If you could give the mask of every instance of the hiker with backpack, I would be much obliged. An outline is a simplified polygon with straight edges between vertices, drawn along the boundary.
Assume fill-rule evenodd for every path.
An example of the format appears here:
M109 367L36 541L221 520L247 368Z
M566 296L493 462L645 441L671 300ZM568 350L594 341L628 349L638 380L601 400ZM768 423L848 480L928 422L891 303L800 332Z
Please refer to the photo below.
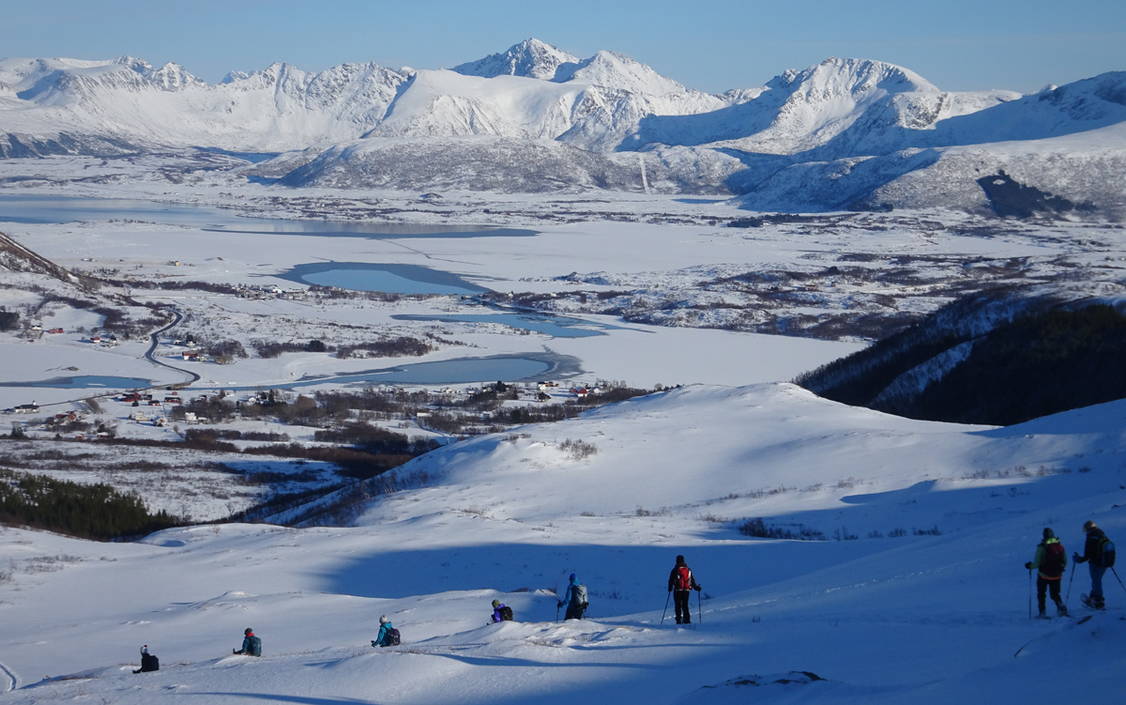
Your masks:
M558 600L557 607L561 607L565 604L568 606L565 614L565 620L577 619L582 619L585 612L589 605L587 587L578 581L575 573L571 573L569 577L569 583L562 600Z
M1093 520L1088 520L1083 524L1083 529L1086 535L1084 553L1081 557L1077 552L1073 557L1076 563L1088 562L1091 581L1090 593L1081 597L1084 604L1094 609L1105 609L1105 603L1102 585L1102 580L1107 569L1113 567L1115 562L1116 552L1114 545Z
M1067 616L1068 611L1061 598L1060 590L1062 582L1062 577L1066 569L1066 550L1051 528L1045 527L1043 531L1043 540L1037 547L1033 561L1025 563L1025 568L1030 571L1034 569L1038 571L1036 586L1040 618L1046 618L1046 593L1050 591L1051 598L1056 605L1058 616Z
M241 649L237 650L232 649L232 653L238 655L245 655L261 657L261 639L254 634L253 629L248 627L244 631L244 638Z
M497 623L503 621L513 621L514 617L512 608L494 599L492 602L493 612L491 618L493 623Z
M147 644L140 647L141 661L141 667L132 673L150 672L159 670L159 659L154 655L149 653L149 648Z
M676 624L691 624L689 600L692 589L698 592L702 589L696 582L691 570L687 565L683 555L677 555L674 567L670 573L668 581L668 591L673 594Z
M376 639L371 642L372 647L385 647L399 645L400 641L400 635L398 630L394 628L390 619L387 615L382 615L379 619L380 627Z

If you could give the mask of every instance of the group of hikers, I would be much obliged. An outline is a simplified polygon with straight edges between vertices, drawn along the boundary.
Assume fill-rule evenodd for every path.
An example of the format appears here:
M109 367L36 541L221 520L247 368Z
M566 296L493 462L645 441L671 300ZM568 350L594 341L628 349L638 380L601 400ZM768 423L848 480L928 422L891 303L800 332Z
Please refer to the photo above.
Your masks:
M1058 616L1067 616L1068 611L1061 594L1061 585L1067 562L1066 550L1051 528L1046 526L1043 530L1043 536L1032 561L1025 563L1025 568L1030 572L1037 570L1036 588L1040 618L1046 618L1046 597L1048 593L1056 606ZM1088 520L1082 525L1085 536L1084 554L1073 553L1072 582L1076 565L1080 563L1088 563L1091 585L1090 592L1080 597L1084 605L1097 610L1106 609L1102 583L1106 571L1114 568L1116 552L1114 544L1094 521Z
M690 624L689 595L692 590L701 591L700 587L686 563L683 555L678 555L668 581L668 593L675 598L676 624ZM565 620L582 619L589 606L587 587L579 581L575 573L571 573L564 594L557 602L557 620L558 609L566 605ZM380 626L376 638L371 641L371 647L386 647L400 644L400 634L386 614L379 618ZM245 631L241 648L231 650L234 655L262 656L262 641L249 626ZM514 614L512 608L494 599L492 605L491 622L514 621ZM141 647L141 667L133 673L147 672L159 670L159 661L155 655L149 653L148 644Z
M1024 564L1027 570L1039 572L1036 584L1040 617L1046 618L1046 597L1050 594L1060 616L1065 616L1069 613L1061 595L1061 584L1067 563L1066 550L1051 528L1044 528L1042 541L1038 544L1034 559ZM1106 609L1102 581L1106 571L1115 565L1116 547L1094 521L1089 520L1082 525L1086 538L1083 555L1073 554L1073 563L1088 563L1091 582L1090 593L1082 596L1083 603L1093 609ZM677 555L667 582L667 591L674 605L676 624L691 624L690 597L692 591L700 592L702 588L697 582L683 555ZM566 590L557 603L557 611L566 605L565 620L582 619L589 607L588 590L571 572ZM400 645L400 634L386 614L379 618L380 626L376 638L371 641L372 648ZM232 649L233 654L262 656L261 639L248 627L244 632L244 639L240 649ZM514 613L511 607L493 599L491 622L514 621ZM149 653L148 644L141 647L141 667L133 673L159 671L159 661L155 655Z

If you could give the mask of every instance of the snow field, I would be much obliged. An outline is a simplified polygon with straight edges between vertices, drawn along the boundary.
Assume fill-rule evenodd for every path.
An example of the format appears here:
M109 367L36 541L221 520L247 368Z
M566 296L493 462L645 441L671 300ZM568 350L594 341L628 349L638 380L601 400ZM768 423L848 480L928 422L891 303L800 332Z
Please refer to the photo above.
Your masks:
M1045 525L1054 526L1070 552L1081 549L1080 523L1092 517L1114 538L1126 531L1122 402L1099 405L1003 429L910 421L820 400L787 384L736 389L690 388L608 407L572 421L522 429L524 439L480 438L426 455L398 471L419 485L375 500L353 527L207 526L164 531L139 544L97 544L11 529L0 532L0 561L17 561L0 594L10 646L0 649L0 659L25 686L7 696L13 702L207 702L407 703L560 702L592 697L620 702L796 702L831 703L1046 702L1081 689L1086 702L1115 704L1121 696L1126 595L1109 574L1105 587L1110 609L1081 626L1070 620L1028 621L1026 562ZM688 629L660 622L668 572L677 553L684 553L703 587L702 623ZM857 540L797 541L747 538L707 513L734 517L763 516L771 525L847 526ZM556 625L554 588L570 569L591 589L590 620ZM389 614L404 636L402 647L370 649L379 614ZM161 672L140 676L121 670L146 642L162 660ZM265 641L262 660L228 656L248 625ZM794 670L813 672L827 681L752 686L735 683L755 674L775 680ZM551 445L565 437L588 439L599 451L581 460L569 459ZM518 623L485 626L493 597L513 606ZM28 572L35 556L62 556L53 572ZM756 495L756 490L815 482L820 489ZM1070 597L1073 611L1088 582L1080 570ZM909 530L934 525L941 534L916 536ZM1073 470L1036 476L1040 465ZM88 675L39 683L40 676ZM869 527L882 529L884 538L867 538ZM887 537L899 525L908 536Z

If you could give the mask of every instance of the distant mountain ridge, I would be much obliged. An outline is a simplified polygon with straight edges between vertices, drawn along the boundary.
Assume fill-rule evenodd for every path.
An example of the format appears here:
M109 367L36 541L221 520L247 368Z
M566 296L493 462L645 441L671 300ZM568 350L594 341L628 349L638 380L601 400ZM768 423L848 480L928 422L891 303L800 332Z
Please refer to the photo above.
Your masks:
M457 179L439 179L442 187L539 191L605 188L643 191L639 164L663 164L673 170L655 189L733 194L750 210L809 210L938 206L988 210L991 201L976 180L1002 170L1019 184L1069 202L1090 204L1101 214L1126 212L1126 189L1113 174L1126 164L1126 72L1111 72L1030 95L1001 91L945 92L909 69L869 59L830 58L803 70L788 70L761 86L711 94L688 88L631 58L605 50L583 59L536 39L527 39L501 52L445 70L393 69L373 64L346 64L311 73L281 62L252 73L232 72L218 84L205 83L174 62L157 67L130 56L104 62L69 59L0 59L0 157L73 153L105 155L194 146L257 152L307 151L292 168L302 168L288 184L416 188L426 181L427 165L374 169L363 160L434 151L420 144L403 151L403 140L459 140ZM506 168L488 160L527 151L554 155L532 181L475 177ZM610 164L637 164L632 177L597 178ZM546 139L587 153L534 147ZM396 140L350 149L354 141ZM513 140L529 142L522 148L496 146Z

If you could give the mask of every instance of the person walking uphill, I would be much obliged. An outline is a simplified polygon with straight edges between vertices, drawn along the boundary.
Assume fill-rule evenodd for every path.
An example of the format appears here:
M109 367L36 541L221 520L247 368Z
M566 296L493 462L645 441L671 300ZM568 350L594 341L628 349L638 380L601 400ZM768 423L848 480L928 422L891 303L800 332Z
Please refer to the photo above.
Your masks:
M261 642L260 638L256 636L251 628L244 629L244 638L241 649L237 650L232 650L232 654L240 654L261 657Z
M565 614L565 620L578 619L582 619L585 612L589 605L587 589L584 584L579 583L575 573L571 573L569 577L569 583L563 598L559 601L557 606L561 607L565 604L568 606Z
M1102 585L1103 576L1108 568L1113 566L1115 561L1115 546L1093 520L1089 520L1084 523L1083 527L1086 537L1083 557L1077 553L1072 557L1078 563L1088 562L1091 581L1091 592L1082 598L1085 605L1095 609L1105 609L1105 603Z
M687 565L683 555L677 555L675 565L670 573L668 581L668 592L673 593L674 601L676 624L691 624L689 600L691 590L701 591L701 587L697 583L691 570Z
M1040 618L1046 618L1046 592L1050 591L1051 597L1056 606L1058 616L1067 616L1068 612L1061 598L1060 591L1063 576L1066 569L1066 551L1051 528L1043 528L1043 540L1037 547L1033 561L1025 563L1025 568L1029 570L1038 569L1037 586L1037 595Z

